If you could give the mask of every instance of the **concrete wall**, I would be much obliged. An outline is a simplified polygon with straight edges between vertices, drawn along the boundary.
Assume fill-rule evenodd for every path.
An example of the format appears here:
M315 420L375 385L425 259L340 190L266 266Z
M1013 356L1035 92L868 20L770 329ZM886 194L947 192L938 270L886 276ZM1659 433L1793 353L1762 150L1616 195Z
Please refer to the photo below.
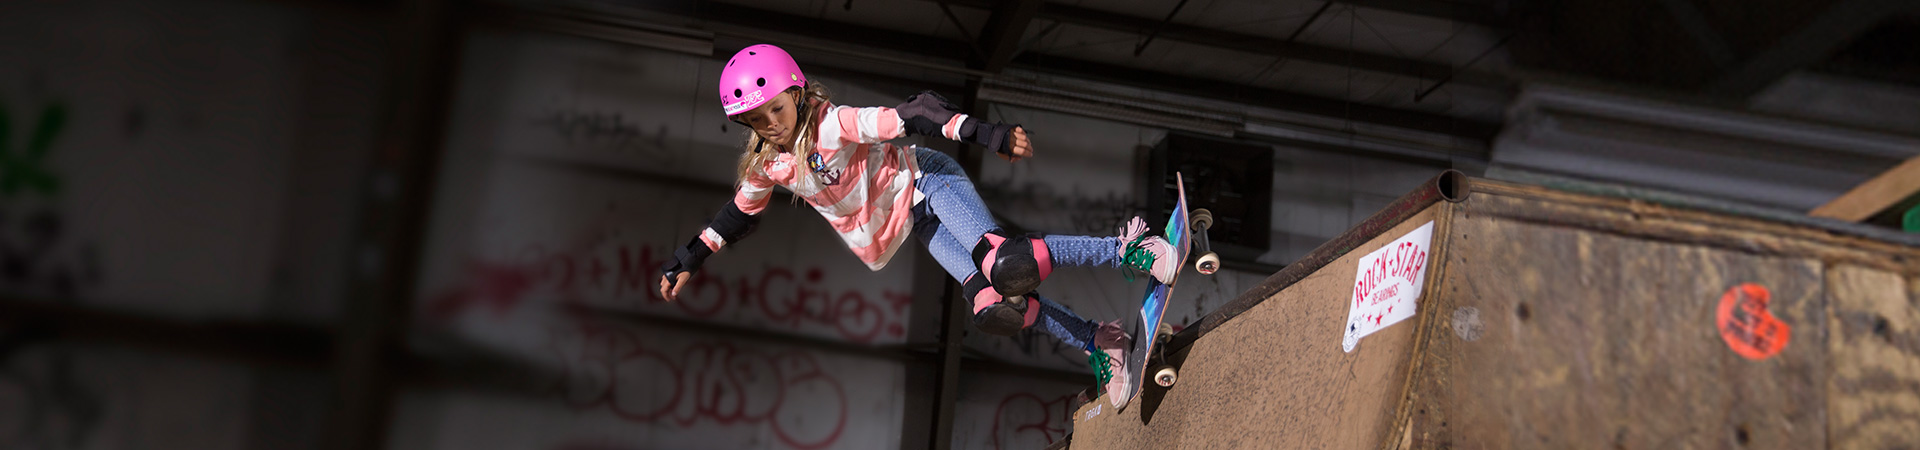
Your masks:
M378 17L348 9L310 9L268 2L183 0L163 2L86 0L67 2L6 2L0 9L0 90L0 294L9 303L53 304L178 321L270 321L320 326L337 315L359 169L370 149L383 86L385 29ZM105 448L307 448L315 443L327 397L325 376L315 371L257 368L229 360L184 356L108 339L87 343L33 341L33 324L8 323L0 357L0 448L44 449Z
M6 280L9 293L82 298L91 305L193 316L265 316L277 310L325 312L324 306L280 307L271 299L280 284L306 284L330 272L276 251L306 224L291 224L282 214L304 187L288 181L308 176L295 163L331 163L347 147L363 153L376 86L315 92L321 84L379 72L340 64L321 70L312 66L344 62L367 64L358 48L322 42L353 31L320 31L322 22L286 8L245 3L185 1L160 5L143 2L90 1L9 5L0 32L8 42L35 42L0 49L0 63L14 69L0 74L0 103L8 114L6 149L15 175L0 195L10 247L31 264ZM303 120L312 112L357 108L353 123Z

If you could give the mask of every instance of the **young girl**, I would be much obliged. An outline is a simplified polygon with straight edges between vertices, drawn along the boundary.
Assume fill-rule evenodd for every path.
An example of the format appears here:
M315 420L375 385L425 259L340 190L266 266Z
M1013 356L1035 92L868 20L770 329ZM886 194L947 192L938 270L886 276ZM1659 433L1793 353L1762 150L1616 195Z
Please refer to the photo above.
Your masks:
M972 119L931 91L919 93L897 107L857 108L830 104L824 87L808 81L793 59L778 47L763 44L744 48L730 59L720 75L719 91L725 114L751 129L738 168L738 191L699 236L680 249L662 269L661 295L671 301L708 256L750 234L775 185L784 187L819 211L859 259L876 271L884 267L908 234L914 235L961 285L975 312L971 322L983 333L1008 336L1035 324L1066 343L1107 357L1108 390L1125 385L1124 370L1113 370L1131 341L1117 323L1090 322L1033 291L1054 267L1082 266L1127 267L1166 281L1180 264L1167 258L1172 249L1162 237L1146 235L1145 221L1135 216L1117 237L1010 235L998 227L957 162L942 153L915 146L894 146L884 141L912 135L934 135L984 146L1012 162L1032 155L1032 147L1022 127Z

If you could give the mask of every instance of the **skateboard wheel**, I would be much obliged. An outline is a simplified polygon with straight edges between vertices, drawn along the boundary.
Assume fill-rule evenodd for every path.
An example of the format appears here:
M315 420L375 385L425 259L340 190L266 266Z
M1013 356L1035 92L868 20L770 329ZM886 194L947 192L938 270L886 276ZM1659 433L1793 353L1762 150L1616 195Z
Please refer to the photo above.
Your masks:
M1164 388L1172 387L1177 381L1177 372L1172 366L1163 366L1155 370L1153 379L1155 384Z
M1196 270L1202 274L1208 275L1212 275L1219 269L1220 263L1218 254L1210 252L1201 256L1196 262L1195 266Z
M1207 230L1213 222L1213 217L1208 209L1203 208L1191 210L1190 214L1193 228L1197 230Z

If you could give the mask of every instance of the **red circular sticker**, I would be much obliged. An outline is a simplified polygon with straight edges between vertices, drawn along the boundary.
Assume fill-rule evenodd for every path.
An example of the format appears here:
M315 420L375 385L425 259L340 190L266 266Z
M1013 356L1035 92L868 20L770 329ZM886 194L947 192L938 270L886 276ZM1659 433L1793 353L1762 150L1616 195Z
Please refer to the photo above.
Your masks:
M1790 336L1790 327L1769 312L1770 292L1763 286L1751 283L1743 283L1728 290L1722 297L1717 308L1716 321L1720 334L1731 349L1742 357L1753 360L1762 360L1778 354L1788 343Z

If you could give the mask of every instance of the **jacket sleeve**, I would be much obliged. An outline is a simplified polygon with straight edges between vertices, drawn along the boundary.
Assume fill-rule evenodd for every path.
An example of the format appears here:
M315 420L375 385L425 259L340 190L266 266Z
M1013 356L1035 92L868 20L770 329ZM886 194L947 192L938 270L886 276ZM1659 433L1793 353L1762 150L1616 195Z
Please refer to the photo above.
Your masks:
M774 183L763 175L753 174L741 183L733 199L724 204L720 210L699 235L674 252L674 257L662 266L662 274L671 277L680 272L697 272L707 258L729 244L741 241L753 232L758 222L758 215L767 206Z
M950 139L983 146L996 153L1010 154L1011 132L1020 125L996 123L975 119L965 114L943 97L932 91L924 91L908 98L906 102L894 109L907 135L937 135Z
M857 107L835 106L826 111L826 115L821 122L820 138L823 142L822 147L830 149L838 149L838 145L829 144L825 142L843 142L859 144L872 144L894 139L904 136L902 117L895 108L879 107Z

